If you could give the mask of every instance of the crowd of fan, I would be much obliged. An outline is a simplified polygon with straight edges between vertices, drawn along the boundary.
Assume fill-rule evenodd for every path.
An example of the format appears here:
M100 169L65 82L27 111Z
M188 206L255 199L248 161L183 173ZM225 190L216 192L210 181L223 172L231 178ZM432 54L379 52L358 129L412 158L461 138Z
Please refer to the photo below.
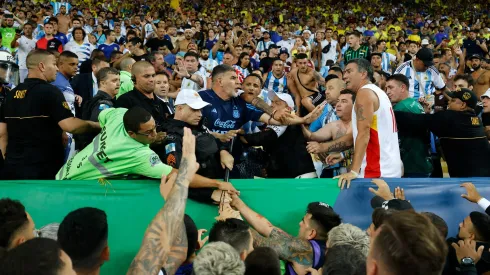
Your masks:
M490 177L490 54L490 7L488 1L473 1L468 5L455 1L360 1L349 3L322 1L285 2L277 1L190 1L185 3L146 1L87 1L39 2L7 1L0 12L0 149L2 153L0 179L102 180L137 176L162 180L161 192L166 204L150 224L140 249L127 274L281 274L280 261L285 261L285 274L484 274L490 271L490 217L474 211L460 224L458 236L448 239L446 222L433 213L417 213L398 188L391 192L385 181L375 179L372 224L366 231L342 222L331 206L321 202L309 203L297 237L291 236L248 207L227 178L339 178L339 188L357 178L404 177L443 177L442 163L446 163L450 177ZM36 230L34 221L20 201L0 199L0 269L2 274L98 274L103 263L109 260L108 225L105 211L88 207L70 212L61 223ZM220 203L218 220L210 231L207 246L191 217L184 214L187 197L204 203ZM465 198L489 212L490 202L480 196L473 185L465 182Z

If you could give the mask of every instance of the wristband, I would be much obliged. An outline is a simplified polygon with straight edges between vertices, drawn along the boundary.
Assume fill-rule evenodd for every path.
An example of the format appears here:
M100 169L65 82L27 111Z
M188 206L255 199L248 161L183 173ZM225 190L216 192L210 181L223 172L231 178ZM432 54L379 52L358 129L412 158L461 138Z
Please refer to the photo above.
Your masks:
M344 159L345 159L345 154L342 152L340 152L341 157Z
M358 178L359 176L360 175L356 172L352 170L349 172L355 176L355 178Z
M184 77L187 79L191 79L192 77L193 76L189 74L189 76Z

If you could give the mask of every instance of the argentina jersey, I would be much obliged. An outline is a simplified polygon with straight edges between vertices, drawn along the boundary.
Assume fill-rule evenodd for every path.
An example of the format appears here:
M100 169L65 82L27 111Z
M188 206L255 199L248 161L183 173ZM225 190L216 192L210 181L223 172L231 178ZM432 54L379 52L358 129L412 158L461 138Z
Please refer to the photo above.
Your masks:
M203 124L205 126L211 131L219 133L225 133L231 130L235 130L240 129L243 125L249 121L258 121L264 112L247 103L240 97L234 97L228 100L223 100L211 89L208 90L200 91L199 94L204 101L210 103L202 109L201 108Z
M288 93L287 84L287 78L285 73L283 73L282 77L278 78L274 76L272 71L270 71L267 76L265 81L264 82L264 89L268 91L273 91L276 93Z
M405 75L408 79L410 84L409 90L409 94L411 98L418 99L428 95L432 95L435 91L435 89L442 89L445 87L445 83L437 70L434 66L429 66L425 72L416 72L414 68L411 60L404 63L396 69L395 74L401 74Z
M391 66L391 62L395 62L396 60L396 56L386 52L383 52L382 55L382 61L381 66L383 71L388 73L390 74L392 73Z
M242 67L237 65L233 65L233 68L235 68L235 70L239 71L243 76L243 78L246 78L250 73L251 72L247 69L249 68L242 68Z
M81 65L85 60L89 59L92 52L95 48L94 46L89 43L85 43L79 44L73 40L74 41L71 41L65 45L64 50L73 52L74 53L78 56L79 64L78 62L78 67L79 69Z

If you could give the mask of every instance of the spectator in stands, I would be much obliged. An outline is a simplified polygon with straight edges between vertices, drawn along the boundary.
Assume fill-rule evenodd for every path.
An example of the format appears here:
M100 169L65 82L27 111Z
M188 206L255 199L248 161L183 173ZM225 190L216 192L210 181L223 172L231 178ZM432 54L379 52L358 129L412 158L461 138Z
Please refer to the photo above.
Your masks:
M43 25L45 26L44 27L45 37L44 37L40 39L36 42L36 49L46 50L57 51L60 53L63 51L63 43L54 36L54 33L53 24L49 22L48 22Z
M429 150L430 142L429 132L420 131L420 135L414 135L410 132L399 130L399 137L400 153L404 168L404 177L411 178L425 178L429 177L432 171L431 155ZM394 74L388 78L386 91L388 96L394 107L393 108L394 111L407 112L417 114L424 114L425 112L421 104L414 99L410 97L408 89L410 85L407 77L401 74Z
M182 82L180 88L183 89L190 89L196 91L196 92L202 89L206 89L206 77L199 69L199 55L194 52L187 52L184 57L184 63L177 62L177 67L175 71L181 78L182 76Z
M250 253L254 250L253 245L254 240L250 229L248 225L242 220L234 218L229 218L223 221L219 221L215 222L209 233L209 243L218 242L224 242L232 246L239 254L242 261L244 261Z
M441 138L441 144L447 163L449 173L451 177L481 177L490 175L490 160L488 159L489 149L487 140L482 123L475 113L475 109L477 105L477 98L474 92L468 89L464 89L450 93L451 100L447 111L431 114L417 114L395 111L398 129L404 131L415 133L425 132L428 129Z
M147 54L147 56L146 61L150 62L153 66L155 70L156 73L160 73L166 71L165 63L163 54L157 51L158 52L151 52Z
M76 75L71 81L71 85L76 95L78 95L83 98L82 105L80 111L75 112L81 117L82 112L84 105L92 99L97 93L99 89L96 76L99 70L106 67L109 67L109 63L104 59L100 59L96 58L91 61L91 72L87 73L82 73L80 69L80 74Z
M264 246L273 248L278 254L281 260L287 261L286 268L289 272L302 273L308 268L312 267L317 270L323 266L324 262L323 256L326 249L326 241L328 233L331 229L340 224L340 218L329 205L322 202L314 202L309 204L305 215L300 223L300 228L298 237L294 237L288 234L279 228L271 225L269 221L249 208L238 196L233 195L231 205L239 211L245 219L255 230L251 230L254 241L254 247Z
M28 78L9 93L6 98L0 120L0 136L7 136L6 144L0 144L1 152L6 152L5 165L1 176L6 179L52 179L64 162L64 149L61 138L62 131L77 134L100 130L98 123L78 119L73 117L68 104L59 89L49 84L56 79L57 66L55 56L47 51L37 50L30 53L27 58Z
M100 273L100 269L104 262L109 261L108 226L106 213L102 210L90 207L84 207L71 212L64 218L59 227L57 240L61 247L71 259L73 264L73 268L77 273L77 275L92 274Z
M442 237L445 239L447 238L448 232L448 227L445 221L441 217L434 213L430 212L422 212L420 213L427 217L440 232Z
M369 238L366 232L355 226L351 224L342 223L338 226L334 227L328 234L327 243L327 249L329 250L334 247L344 245L349 245L354 249L362 253L366 257L369 251Z
M114 31L112 30L106 30L105 33L106 41L100 44L99 43L98 49L104 52L104 54L107 60L111 60L111 54L115 51L119 51L120 47L116 42L115 44L116 39L116 35Z
M131 73L132 67L136 61L129 57L127 57L121 60L120 66L121 70L120 71L120 87L119 92L116 96L116 98L118 98L122 95L134 89L134 84L132 80Z
M92 71L92 62L94 59L98 59L103 60L106 62L107 62L103 51L96 49L95 49L91 51L90 58L89 58L82 62L80 65L79 73L82 74L90 74Z
M367 274L371 275L376 274L435 274L440 274L444 266L447 250L444 240L437 229L427 218L420 214L410 211L400 211L395 215L391 215L384 220L383 224L374 232L367 261Z
M194 273L202 275L243 275L245 272L245 266L239 255L233 247L223 242L215 242L207 244L200 252L194 262Z
M15 275L19 274L28 275L46 274L67 275L74 275L78 274L74 271L70 257L61 249L59 244L54 240L43 238L35 238L25 243L10 251L4 255L0 255L0 269L4 275Z
M245 275L281 275L280 261L278 255L272 248L266 247L259 247L251 252L245 260L245 269L246 267Z
M195 259L197 250L203 247L205 242L207 241L208 237L203 240L200 239L202 233L206 231L202 229L198 230L192 218L188 215L184 213L184 223L187 240L187 252L185 261L181 265L177 270L176 274L192 274L193 268L193 263Z
M0 249L9 250L31 239L35 238L35 225L33 220L20 201L4 198L0 200Z

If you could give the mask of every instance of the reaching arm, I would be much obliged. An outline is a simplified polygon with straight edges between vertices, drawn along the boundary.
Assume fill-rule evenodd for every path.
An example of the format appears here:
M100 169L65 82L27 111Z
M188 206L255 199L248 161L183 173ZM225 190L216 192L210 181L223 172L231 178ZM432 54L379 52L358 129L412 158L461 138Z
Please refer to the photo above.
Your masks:
M253 228L259 232L262 236L269 237L272 231L275 227L264 217L254 211L245 204L236 194L232 195L232 200L231 205L239 211L243 217Z
M262 236L256 231L252 229L252 234L254 242L254 247L269 247L273 249L277 252L280 259L301 264L301 265L310 266L313 264L313 251L311 245L308 241L293 237L280 229L274 227L270 234L267 238Z
M320 141L318 142L326 141L332 139L333 135L333 130L335 126L335 123L328 123L323 127L318 130L318 131L311 133L310 140L315 141Z
M2 122L1 124L0 122L0 148L2 155L3 158L5 158L6 148L8 143L8 139L7 124Z
M98 122L88 121L82 120L74 117L70 117L65 119L58 122L58 124L63 131L74 134L81 134L89 132L94 132L100 130L100 125Z
M185 260L187 252L187 240L183 223L184 214L188 193L188 187L199 166L196 161L195 152L195 139L189 128L184 128L183 151L183 156L178 175L176 177L175 182L163 207L157 214L147 229L140 250L132 262L127 274L157 274L162 267L168 267L172 270L179 266Z

